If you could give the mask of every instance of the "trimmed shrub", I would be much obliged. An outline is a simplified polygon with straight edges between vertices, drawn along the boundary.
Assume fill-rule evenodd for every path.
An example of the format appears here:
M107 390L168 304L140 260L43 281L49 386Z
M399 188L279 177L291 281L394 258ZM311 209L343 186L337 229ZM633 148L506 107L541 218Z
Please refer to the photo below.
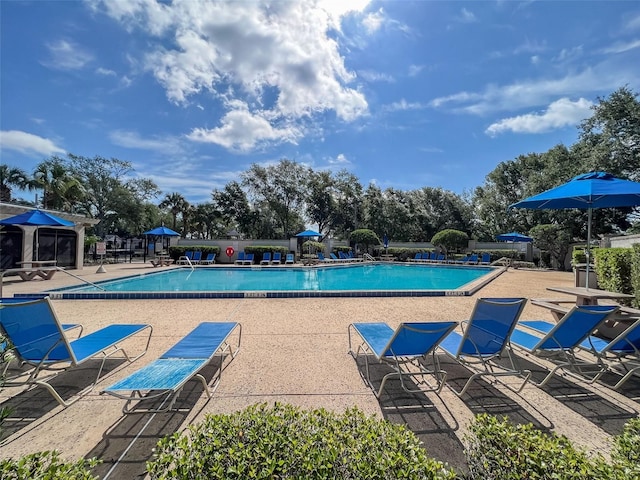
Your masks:
M350 237L350 241L361 246L365 252L369 253L369 246L377 246L381 244L381 240L380 239L375 232L369 229L358 229L351 232Z
M612 453L612 459L614 467L619 471L621 478L640 478L640 418L635 418L628 421L625 425L622 433L614 438L614 447Z
M512 425L505 419L500 420L493 416L483 414L477 416L470 428L470 434L465 436L466 446L465 452L469 466L469 480L512 480L531 479L548 480L620 479L624 478L600 455L593 455L575 447L566 437L553 434L547 434L536 429L532 424L522 425Z
M635 298L633 301L633 306L636 308L640 308L640 244L632 244L631 265L631 283L633 291Z
M219 479L338 479L455 479L455 473L427 455L416 436L402 425L394 425L386 421L366 416L355 407L339 414L320 409L311 411L284 404L277 403L270 407L265 404L255 405L230 415L207 415L201 423L190 426L188 432L174 434L159 441L153 458L146 466L152 479L194 478Z
M304 242L303 242L301 247L303 254L306 253L316 254L318 252L325 252L325 245L321 242L309 240Z
M8 459L0 460L0 477L4 480L67 480L71 479L76 480L96 480L99 478L91 473L90 469L96 466L100 462L95 459L81 459L75 462L64 462L60 457L58 451L46 451L28 455L16 460L12 459Z
M467 247L469 238L465 232L453 229L445 229L435 234L431 240L431 244L435 246L444 246L448 252L453 252L458 251Z
M630 294L634 291L631 283L632 248L600 248L594 251L595 265L595 270L597 274L599 286L604 290Z

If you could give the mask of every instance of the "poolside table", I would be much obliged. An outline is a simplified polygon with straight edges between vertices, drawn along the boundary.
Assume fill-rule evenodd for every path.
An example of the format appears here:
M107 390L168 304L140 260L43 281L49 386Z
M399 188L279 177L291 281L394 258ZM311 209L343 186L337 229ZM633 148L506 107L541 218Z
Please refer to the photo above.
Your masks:
M547 287L547 290L571 295L576 297L576 305L597 305L599 300L603 299L615 301L634 298L633 295L616 292L612 292L593 288L577 287Z

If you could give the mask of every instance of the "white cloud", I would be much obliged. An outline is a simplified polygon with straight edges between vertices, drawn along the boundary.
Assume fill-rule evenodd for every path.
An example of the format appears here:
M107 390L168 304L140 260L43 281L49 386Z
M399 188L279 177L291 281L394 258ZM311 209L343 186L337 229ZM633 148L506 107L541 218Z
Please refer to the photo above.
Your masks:
M627 19L624 24L624 29L627 30L640 30L640 13L639 13Z
M427 108L427 105L422 104L418 102L408 102L404 99L401 99L400 101L392 103L383 107L383 110L392 112L397 111L419 110Z
M156 151L161 153L172 154L178 153L182 151L178 140L172 137L160 138L143 138L136 132L120 130L116 130L109 133L110 140L116 145L128 148Z
M380 9L379 11L366 15L362 22L366 29L369 34L372 34L378 31L382 26L385 20L383 9Z
M226 108L217 128L194 130L189 137L201 141L212 141L244 150L270 139L280 140L295 137L288 128L281 129L275 121L303 121L325 111L333 111L342 121L352 121L368 113L368 105L364 94L351 85L358 77L347 69L339 45L340 37L332 34L339 26L343 15L362 14L369 2L364 0L357 2L298 0L271 2L201 2L189 0L160 4L146 0L131 0L127 2L102 1L103 11L130 29L136 28L152 36L158 36L144 60L146 67L165 89L169 101L178 104L188 104L194 96L205 92L218 97ZM248 121L257 131L244 131L236 126ZM245 106L236 111L237 101Z
M545 111L540 113L532 113L503 119L491 125L486 129L485 133L492 136L509 131L516 133L541 133L571 125L575 125L592 114L591 107L593 103L583 98L574 102L567 98L562 98L552 103L551 103Z
M478 20L475 14L469 10L465 8L462 8L459 15L456 18L456 20L462 23L473 23L477 21L479 21Z
M335 159L329 159L329 164L333 166L337 166L344 167L348 165L351 165L351 163L343 153L337 155Z
M280 143L286 141L295 144L296 138L300 136L300 132L295 127L276 128L266 119L262 116L253 114L245 108L237 108L227 113L221 121L222 126L212 129L196 128L186 137L193 141L218 144L226 148L243 152L247 152L266 141Z
M640 47L640 38L632 41L626 42L619 42L608 47L601 49L599 53L608 54L616 54L621 53L638 48Z
M115 76L117 75L115 71L108 69L100 67L98 68L97 68L95 72L100 75L107 76Z
M7 131L0 131L0 148L4 149L17 151L24 154L43 155L47 156L62 153L66 153L65 150L55 144L52 140L22 131L11 130Z
M49 58L41 63L50 68L62 70L77 70L81 69L89 62L93 60L93 55L78 45L71 41L61 39L45 45L49 51Z
M378 72L369 70L362 70L358 71L358 77L359 77L369 82L381 82L394 83L396 79L391 75L387 73Z
M424 65L411 65L409 66L408 75L411 77L417 76L425 67Z
M482 92L461 92L444 97L433 99L429 105L435 108L447 108L454 112L481 115L497 111L512 111L544 105L561 96L572 95L580 95L617 89L622 84L634 81L636 76L632 69L628 71L624 68L613 68L609 63L605 62L575 74L569 74L561 78L545 78L504 85L488 84Z

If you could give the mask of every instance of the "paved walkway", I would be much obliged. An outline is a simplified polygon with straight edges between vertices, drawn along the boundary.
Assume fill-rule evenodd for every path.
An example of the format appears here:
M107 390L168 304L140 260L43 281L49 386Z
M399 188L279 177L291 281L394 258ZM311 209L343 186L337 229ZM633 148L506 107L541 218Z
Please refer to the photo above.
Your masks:
M570 286L574 282L572 273L515 270L510 269L471 297L264 299L55 301L54 305L62 322L83 324L87 333L112 323L149 323L155 326L150 350L144 357L102 381L94 392L63 411L43 388L22 392L15 389L0 390L0 400L15 410L5 423L0 452L2 458L57 448L68 458L97 456L105 462L96 471L101 478L133 478L143 475L153 447L160 436L179 431L209 412L222 413L232 412L258 402L286 402L309 408L322 407L337 411L356 405L365 412L405 424L419 436L430 454L464 471L463 439L474 414L485 412L508 417L515 422L529 422L564 435L589 450L608 453L611 436L621 432L623 424L640 412L640 381L631 380L621 394L601 385L590 386L567 379L556 379L543 389L529 385L519 395L500 385L479 382L461 399L445 388L441 394L408 395L392 384L379 401L363 383L358 366L348 353L347 324L356 321L385 321L394 327L401 321L463 320L469 317L477 297L515 296L550 297L547 286ZM99 390L156 358L202 321L230 321L243 323L242 351L222 374L221 386L208 402L198 382L191 382L181 397L182 413L122 416L122 400L98 394ZM60 273L50 280L16 281L5 279L3 296L79 283L76 279ZM105 265L107 273L95 273L97 266L72 272L90 281L157 270L148 263ZM57 377L56 384L73 390L87 383L96 370L89 366ZM547 310L528 303L521 318L553 320ZM467 376L464 370L443 358L450 381L459 382Z

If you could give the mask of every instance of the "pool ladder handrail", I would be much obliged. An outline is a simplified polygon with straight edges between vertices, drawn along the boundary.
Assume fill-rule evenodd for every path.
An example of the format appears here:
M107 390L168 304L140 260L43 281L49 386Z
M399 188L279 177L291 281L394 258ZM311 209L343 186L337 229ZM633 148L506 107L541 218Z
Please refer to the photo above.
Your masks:
M371 255L367 253L363 253L362 257L363 259L364 260L374 262L375 260L375 258L371 256Z

